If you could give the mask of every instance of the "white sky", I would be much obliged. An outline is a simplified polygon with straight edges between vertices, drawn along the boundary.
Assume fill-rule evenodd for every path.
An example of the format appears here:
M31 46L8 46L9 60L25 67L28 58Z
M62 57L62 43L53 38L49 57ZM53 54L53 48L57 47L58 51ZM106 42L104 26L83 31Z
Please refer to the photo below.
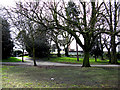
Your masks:
M0 6L14 6L16 1L39 1L37 0L0 0ZM80 0L71 0L76 2ZM91 0L83 0L89 2ZM104 1L102 0L98 0L99 2ZM43 0L46 1L51 1L49 0ZM110 0L103 0L105 1L109 1ZM56 1L61 1L59 0L55 0ZM68 0L63 0L66 1L70 1ZM120 0L116 0L117 1L119 1L120 3ZM52 0L50 0L52 1L54 1ZM115 1L113 0L111 0L113 1Z
M11 6L15 5L15 0L0 0L0 6Z

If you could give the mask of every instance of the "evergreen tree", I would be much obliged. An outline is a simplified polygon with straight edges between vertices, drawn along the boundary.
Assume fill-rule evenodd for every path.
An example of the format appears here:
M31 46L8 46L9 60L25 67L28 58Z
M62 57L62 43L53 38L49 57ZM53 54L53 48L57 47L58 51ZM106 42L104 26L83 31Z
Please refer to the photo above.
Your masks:
M12 55L13 47L14 46L12 41L11 40L10 32L9 28L10 30L9 22L8 24L7 20L2 19L2 59L5 59L11 56Z

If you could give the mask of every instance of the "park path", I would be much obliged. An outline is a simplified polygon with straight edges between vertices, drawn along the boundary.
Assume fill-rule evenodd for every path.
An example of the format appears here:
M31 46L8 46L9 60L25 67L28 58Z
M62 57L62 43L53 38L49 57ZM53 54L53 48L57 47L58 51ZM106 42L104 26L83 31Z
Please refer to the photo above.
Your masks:
M79 67L83 66L80 64L70 64L62 63L52 62L40 60L36 60L37 65L40 66L68 66ZM33 65L33 61L27 58L23 58L25 59L25 62L0 62L0 64L5 65ZM120 67L120 65L90 65L93 67ZM20 57L16 57L20 59L22 58Z

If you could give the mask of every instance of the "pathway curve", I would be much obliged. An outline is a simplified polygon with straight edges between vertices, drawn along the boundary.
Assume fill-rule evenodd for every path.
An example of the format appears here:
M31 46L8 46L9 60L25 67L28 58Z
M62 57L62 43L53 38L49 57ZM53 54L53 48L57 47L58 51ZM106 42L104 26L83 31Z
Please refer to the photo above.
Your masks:
M38 60L40 61L37 60L36 62L38 66L75 66L80 67L83 65L79 64L68 64L62 63L52 62L46 61L42 61ZM33 65L33 61L27 58L24 58L26 62L0 62L0 64L5 65ZM120 67L120 65L90 65L93 67ZM20 57L16 57L20 59L22 58Z

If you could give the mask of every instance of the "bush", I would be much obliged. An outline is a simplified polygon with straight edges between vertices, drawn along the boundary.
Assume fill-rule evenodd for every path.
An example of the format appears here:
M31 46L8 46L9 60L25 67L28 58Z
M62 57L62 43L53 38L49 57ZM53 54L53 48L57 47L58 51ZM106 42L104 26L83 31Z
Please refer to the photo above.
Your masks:
M120 52L118 53L117 54L117 59L119 59L120 61Z
M18 56L22 55L22 51L20 50L15 50L17 51L13 51L13 56L17 57Z

